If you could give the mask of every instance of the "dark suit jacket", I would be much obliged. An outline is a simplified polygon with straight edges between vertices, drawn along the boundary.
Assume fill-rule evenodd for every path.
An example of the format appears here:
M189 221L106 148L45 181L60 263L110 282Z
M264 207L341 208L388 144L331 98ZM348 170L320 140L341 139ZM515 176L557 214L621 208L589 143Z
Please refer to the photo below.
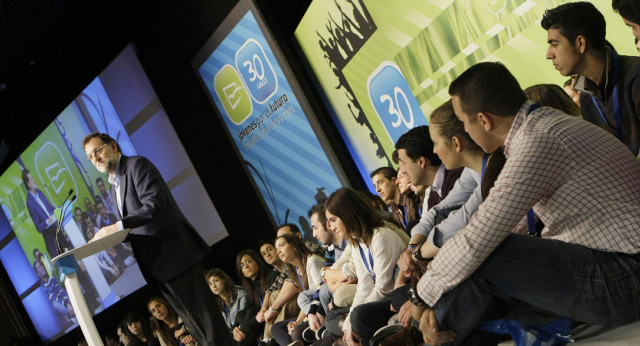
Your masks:
M168 187L156 167L146 158L137 156L129 157L123 155L116 169L115 175L120 181L120 197L123 202L122 215L123 228L131 228L132 231L127 239L131 244L135 256L145 278L149 283L166 282L182 273L202 259L209 250L208 246L187 220L179 209ZM117 207L116 190L112 185L111 190L112 199Z
M31 193L27 191L27 207L30 215L34 223L37 230L41 233L47 228L47 220L55 208L50 204L44 194L40 190L36 190L36 193L43 204L47 210L48 214L43 210L38 202L35 197L33 197Z

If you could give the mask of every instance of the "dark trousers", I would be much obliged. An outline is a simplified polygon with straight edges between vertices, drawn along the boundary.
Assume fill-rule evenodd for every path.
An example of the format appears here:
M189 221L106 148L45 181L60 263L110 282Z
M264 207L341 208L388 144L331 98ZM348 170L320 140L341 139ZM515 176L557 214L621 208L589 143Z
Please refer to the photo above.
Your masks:
M45 243L46 249L49 254L50 258L52 259L58 255L58 252L56 246L56 231L58 223L54 222L52 225L42 231L42 235ZM59 237L60 242L63 244L64 239L63 230Z
M395 313L390 310L391 303L391 299L386 299L380 301L365 303L355 307L350 316L350 319L352 331L360 337L362 345L368 345L371 338L378 329L387 325L389 320Z
M215 297L208 286L204 277L202 264L198 263L187 270L180 275L165 283L159 285L158 287L166 299L177 312L188 328L190 332L200 345L230 346L235 344L229 331L224 321Z
M517 234L510 234L468 279L443 295L434 306L441 330L455 330L458 336L453 344L478 345L487 344L486 336L474 330L477 324L499 315L506 316L507 309L542 311L554 316L566 316L586 323L611 326L624 325L640 318L640 255L630 255L599 251L569 243Z
M244 310L239 311L236 317L236 324L240 329L246 336L244 340L238 343L238 345L247 346L253 346L257 344L259 339L263 334L265 323L263 322L259 322L255 319L257 314L260 310L260 307L251 306Z

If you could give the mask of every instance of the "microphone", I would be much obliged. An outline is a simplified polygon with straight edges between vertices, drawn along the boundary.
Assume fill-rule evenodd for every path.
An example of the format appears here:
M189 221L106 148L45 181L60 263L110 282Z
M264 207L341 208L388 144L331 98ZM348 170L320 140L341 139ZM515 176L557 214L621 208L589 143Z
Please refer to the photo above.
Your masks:
M70 189L62 204L61 209L61 213L59 217L58 223L56 231L55 243L57 251L58 251L58 255L62 254L67 251L63 249L62 248L59 242L59 238L58 236L62 226L62 222L66 211L71 203L76 200L77 196L78 195L74 195L71 201L68 205L65 206L65 204L73 192L73 189Z

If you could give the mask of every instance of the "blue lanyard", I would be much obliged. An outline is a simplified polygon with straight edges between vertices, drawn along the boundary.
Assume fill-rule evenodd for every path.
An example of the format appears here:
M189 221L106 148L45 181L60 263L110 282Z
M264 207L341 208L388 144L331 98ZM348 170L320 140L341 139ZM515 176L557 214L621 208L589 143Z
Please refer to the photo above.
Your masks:
M296 267L296 274L298 278L299 282L300 283L302 287L302 291L305 291L306 289L306 288L302 279L298 272L298 267Z
M225 303L224 306L225 313L227 317L230 322L231 325L234 326L234 322L231 318L230 311L227 305Z
M613 52L612 54L613 60L612 82L614 86L613 93L614 118L615 123L616 135L620 141L624 142L624 136L622 128L622 120L621 113L619 105L618 92L618 87L617 82L619 70L619 58L618 54L615 49L612 48ZM609 127L609 123L605 116L603 111L600 106L595 96L592 96L592 100L605 124Z
M358 244L360 252L362 259L367 271L372 277L374 284L376 283L376 275L373 270L374 266L374 261L372 255L371 249L367 249L369 250L369 257L370 267L365 257L364 251L363 250L359 244Z
M483 157L482 163L481 176L481 182L484 178L484 176L486 169L486 168L490 154L485 153Z
M263 295L258 289L257 292L259 298L260 306L262 306L263 300Z

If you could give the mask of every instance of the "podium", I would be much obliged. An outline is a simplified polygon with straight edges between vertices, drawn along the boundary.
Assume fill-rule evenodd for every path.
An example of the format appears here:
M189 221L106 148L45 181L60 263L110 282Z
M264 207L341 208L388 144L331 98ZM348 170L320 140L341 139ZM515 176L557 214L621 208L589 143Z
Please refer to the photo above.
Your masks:
M75 248L55 257L51 261L53 267L58 269L59 277L59 281L64 284L75 313L84 336L90 346L104 346L104 345L95 325L80 286L76 273L78 269L78 261L112 247L124 241L131 229L124 229L102 238Z

